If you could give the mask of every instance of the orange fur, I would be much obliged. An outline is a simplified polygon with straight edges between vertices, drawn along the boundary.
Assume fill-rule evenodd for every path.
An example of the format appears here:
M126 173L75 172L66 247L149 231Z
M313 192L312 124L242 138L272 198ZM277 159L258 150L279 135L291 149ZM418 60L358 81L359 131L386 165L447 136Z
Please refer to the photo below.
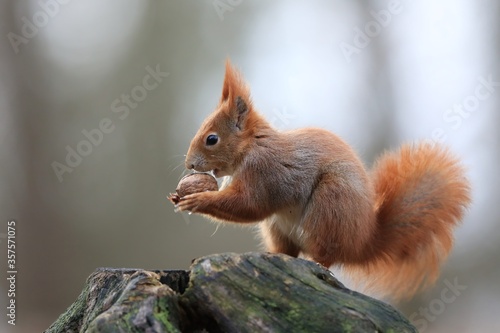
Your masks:
M370 278L363 282L368 286L389 294L396 299L410 297L419 290L433 284L439 275L439 267L446 258L453 245L453 229L459 224L470 201L470 186L464 175L464 171L459 162L448 150L435 144L425 143L414 146L405 145L397 152L387 153L378 159L374 167L372 178L375 184L378 237L375 237L368 250L372 255L367 261L356 266L347 266L347 270L354 274L358 282L364 274Z
M335 134L316 128L309 128L283 132L273 129L265 119L254 110L249 91L241 76L227 61L221 100L214 113L207 118L192 141L186 159L186 168L201 171L214 171L215 176L232 176L231 184L219 191L197 193L181 198L177 208L182 211L190 211L208 216L216 220L243 223L261 222L262 236L267 250L297 256L301 253L326 266L341 265L359 280L396 298L409 297L421 288L434 282L438 275L440 265L452 247L452 232L463 216L464 211L470 202L469 186L458 160L443 147L429 144L402 147L398 152L385 154L377 162L372 173L368 174L353 149ZM217 141L209 143L208 138L216 136Z

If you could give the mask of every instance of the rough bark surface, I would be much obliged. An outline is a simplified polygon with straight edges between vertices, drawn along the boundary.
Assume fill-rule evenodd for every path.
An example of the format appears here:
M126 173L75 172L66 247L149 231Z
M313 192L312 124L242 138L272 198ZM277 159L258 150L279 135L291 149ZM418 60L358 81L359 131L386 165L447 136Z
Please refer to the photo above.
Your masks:
M345 288L329 271L312 262L277 254L254 253L238 254L227 253L203 257L194 261L189 271L149 271L138 269L116 269L102 268L95 271L88 279L78 299L45 331L49 333L71 332L261 332L418 332L399 312L389 305Z

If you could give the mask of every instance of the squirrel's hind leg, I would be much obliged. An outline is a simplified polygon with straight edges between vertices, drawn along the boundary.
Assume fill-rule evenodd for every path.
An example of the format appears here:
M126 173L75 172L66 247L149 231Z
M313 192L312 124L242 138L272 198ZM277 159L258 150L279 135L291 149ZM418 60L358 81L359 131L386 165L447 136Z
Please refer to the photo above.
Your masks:
M365 179L360 174L353 174L348 177L338 177L338 172L324 173L312 194L304 210L302 221L302 225L305 232L301 243L303 254L326 267L342 263L355 262L363 258L364 252L367 242L371 240L375 226L373 209L371 200L366 200L372 196L369 186L350 186L350 184L362 183Z

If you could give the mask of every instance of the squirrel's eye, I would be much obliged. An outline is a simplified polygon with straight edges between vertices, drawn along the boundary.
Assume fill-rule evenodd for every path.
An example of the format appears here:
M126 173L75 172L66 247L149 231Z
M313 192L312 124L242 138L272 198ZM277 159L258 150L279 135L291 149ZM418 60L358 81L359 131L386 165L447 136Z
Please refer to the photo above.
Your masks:
M219 139L217 135L213 134L212 134L208 136L206 140L206 145L211 146L211 145L215 145L218 141L218 139Z

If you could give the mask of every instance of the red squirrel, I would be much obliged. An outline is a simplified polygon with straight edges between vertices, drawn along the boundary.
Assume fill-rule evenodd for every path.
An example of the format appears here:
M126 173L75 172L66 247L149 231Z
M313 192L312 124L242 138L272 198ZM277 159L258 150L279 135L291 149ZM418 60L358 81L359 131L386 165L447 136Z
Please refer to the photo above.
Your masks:
M297 257L301 254L327 267L338 265L367 285L394 299L409 298L422 288L431 285L438 277L440 265L446 258L453 244L453 229L461 220L470 202L470 186L460 162L447 149L436 144L424 143L403 146L397 151L383 154L376 162L371 171L367 171L353 149L338 136L326 130L315 128L306 128L287 131L277 131L255 109L250 98L250 92L240 73L227 61L221 99L216 109L204 122L191 142L185 161L186 168L200 172L212 171L216 177L232 176L228 186L218 191L196 193L180 198L176 209L205 215L219 221L242 223L260 222L262 238L268 251Z

